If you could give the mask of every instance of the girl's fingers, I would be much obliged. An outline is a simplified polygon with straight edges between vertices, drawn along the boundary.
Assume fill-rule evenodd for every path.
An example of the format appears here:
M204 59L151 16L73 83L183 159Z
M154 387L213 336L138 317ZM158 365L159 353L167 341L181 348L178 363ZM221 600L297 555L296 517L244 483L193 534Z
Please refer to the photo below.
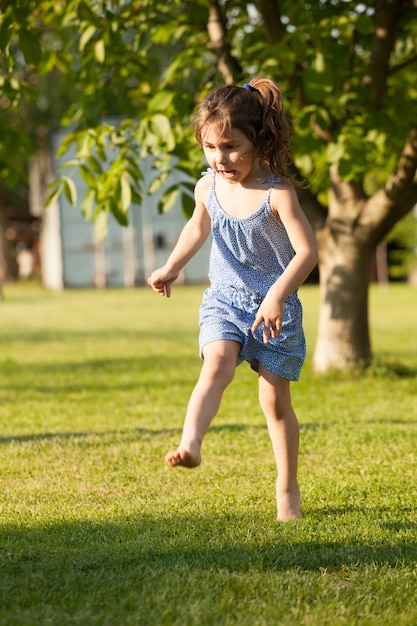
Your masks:
M277 338L281 331L282 323L278 318L275 322L270 320L266 320L262 317L259 318L256 318L251 330L253 333L257 330L263 322L264 323L263 334L263 339L264 343L269 343L270 338Z

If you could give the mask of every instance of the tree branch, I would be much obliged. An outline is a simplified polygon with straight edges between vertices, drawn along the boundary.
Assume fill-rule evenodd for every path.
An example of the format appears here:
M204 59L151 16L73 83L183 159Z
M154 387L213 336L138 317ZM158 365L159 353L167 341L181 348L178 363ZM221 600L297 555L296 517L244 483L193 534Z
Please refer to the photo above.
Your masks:
M399 12L399 1L389 2L385 0L380 0L376 3L375 22L375 30L371 48L370 71L370 76L366 77L364 82L369 85L371 92L372 108L377 111L382 105L386 83L389 72L389 62L392 50L395 43L395 37Z
M417 0L403 0L399 7L398 6L401 15L404 15L411 12L416 10L417 8Z
M342 179L339 174L337 163L333 163L329 168L330 180L329 216L333 219L336 217L343 217L345 221L350 223L352 226L356 224L366 198L363 188L362 182L354 181L347 181Z
M281 14L278 0L255 0L255 4L261 15L265 29L267 43L275 43L280 42L285 33L285 28L281 21Z
M242 74L242 67L236 58L232 55L230 45L227 39L227 34L226 23L219 4L218 0L213 0L209 9L209 17L207 27L211 45L216 52L218 68L221 73L226 84L233 84L235 76Z
M389 178L385 186L385 193L390 200L396 202L402 202L409 193L411 187L417 173L417 127L411 130L406 140L395 174Z
M379 243L395 224L410 211L417 202L417 128L413 128L410 132L405 143L398 165L397 170L388 180L384 188L380 189L367 201L365 209L361 214L360 219L361 225L370 230L375 243Z
M417 62L417 55L416 55L399 64L392 67L390 71L391 75L409 66L410 65L412 65Z

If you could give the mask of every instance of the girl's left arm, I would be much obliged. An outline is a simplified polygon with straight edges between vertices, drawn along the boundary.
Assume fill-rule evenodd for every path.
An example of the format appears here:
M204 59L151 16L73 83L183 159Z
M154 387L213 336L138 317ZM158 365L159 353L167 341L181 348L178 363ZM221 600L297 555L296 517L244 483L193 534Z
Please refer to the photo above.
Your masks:
M252 328L253 333L264 322L264 342L268 343L270 336L277 337L281 330L285 309L285 299L304 282L317 263L318 257L315 236L308 220L300 206L295 190L292 185L286 184L272 190L271 196L271 206L278 219L283 223L295 253L295 254L283 273L271 287L260 306Z
M318 257L315 235L307 218L299 203L297 195L293 186L289 184L283 189L274 189L271 195L271 206L285 228L295 253L295 255L284 272L274 285L276 289L275 293L281 299L285 299L304 282L317 263Z

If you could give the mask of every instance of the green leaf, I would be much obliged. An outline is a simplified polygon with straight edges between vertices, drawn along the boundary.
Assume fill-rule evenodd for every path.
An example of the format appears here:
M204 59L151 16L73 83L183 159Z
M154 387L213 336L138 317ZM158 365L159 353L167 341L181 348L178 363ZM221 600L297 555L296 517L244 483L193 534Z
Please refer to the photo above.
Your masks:
M108 232L108 212L104 206L96 207L94 218L94 230L98 240L100 242L104 240Z
M89 189L86 193L81 203L81 211L83 215L86 220L90 219L92 214L94 204L95 196L95 192L93 189Z
M89 42L96 32L96 27L92 25L89 25L82 33L80 38L79 45L79 50L82 52L87 44Z
M292 34L290 41L289 39L289 44L294 51L297 57L297 63L299 64L303 62L306 56L307 50L307 44L304 38L297 32Z
M175 94L171 91L163 91L158 93L150 100L149 105L149 111L166 111L172 102Z
M358 32L364 35L369 35L373 33L375 28L374 24L374 20L370 16L364 15L358 15L354 21L354 23Z
M88 168L84 165L80 165L79 168L80 174L85 183L90 187L94 187L98 184L96 178L89 168Z
M109 200L109 207L111 212L119 224L123 226L127 226L129 222L129 216L127 211L122 211L119 204L114 197Z
M152 194L159 190L168 177L169 172L163 172L153 178L149 186L148 191L149 194Z
M13 32L11 26L12 28L12 19L8 16L2 23L0 27L0 50L5 53L11 38Z
M156 134L162 138L166 133L171 131L171 127L170 122L166 115L160 114L154 114L150 120L150 129Z
M72 132L71 132L62 140L61 144L57 150L57 156L62 156L70 147L75 141L76 139L76 134Z
M175 144L175 139L171 127L170 121L166 115L156 114L151 118L150 123L150 130L161 139L165 142L168 151L174 150Z
M180 190L178 186L176 186L168 189L162 196L158 204L158 209L160 213L165 213L171 209L177 200L179 196Z
M312 66L317 73L323 73L325 70L325 60L324 55L320 52L318 52L315 57L312 63Z
M63 185L62 184L58 184L49 194L46 200L45 204L45 208L47 209L51 208L57 200L60 195L61 194L63 189Z
M193 196L190 196L189 193L185 192L182 189L181 203L183 212L187 219L191 217L193 213L195 206L195 202Z
M339 143L332 142L328 144L327 149L327 154L329 163L335 163L339 161L342 157L345 151L343 145Z
M105 59L105 47L103 39L101 39L94 43L94 55L96 59L99 63L103 63Z
M131 203L131 196L132 198L131 187L127 175L123 174L120 179L121 199L121 206L123 211L126 213Z
M354 170L352 162L348 159L343 159L343 158L339 160L338 168L338 172L341 178L348 181L354 179Z
M76 206L77 202L77 191L74 183L72 179L64 175L61 179L63 183L63 190L65 196L72 206Z
M78 17L81 21L85 21L93 23L97 25L99 22L98 16L96 15L84 1L78 3L77 9L77 13Z
M138 165L138 161L137 157L130 157L126 156L126 162L125 167L126 171L129 175L133 181L135 181L136 187L140 180L141 182L144 178L143 174Z
M315 69L311 68L306 68L302 76L303 86L306 97L314 102L321 102L329 95L333 92L334 86L334 80L333 73L325 69L319 58Z
M296 164L300 170L301 171L306 175L310 174L313 170L313 160L310 155L308 155L304 154L296 160Z
M90 156L90 152L95 140L95 138L88 132L83 132L78 134L77 141L77 157L81 159L86 159Z
M42 57L42 50L39 42L32 32L26 29L19 29L19 41L20 47L26 62L29 65L34 66L38 65Z
M90 156L87 158L87 162L92 171L93 171L97 174L101 174L102 172L102 167L99 161L94 157Z
M70 167L79 167L80 162L79 161L78 159L69 159L71 160L67 161L61 165L57 168L59 172L60 172L69 168Z

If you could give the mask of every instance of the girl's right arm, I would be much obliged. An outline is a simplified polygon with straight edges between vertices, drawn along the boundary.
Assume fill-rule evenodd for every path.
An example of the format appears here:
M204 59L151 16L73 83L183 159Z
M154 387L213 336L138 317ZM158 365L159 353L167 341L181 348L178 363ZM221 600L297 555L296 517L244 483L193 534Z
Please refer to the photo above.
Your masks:
M211 224L210 216L207 212L205 204L211 182L209 176L203 176L197 183L195 187L195 208L191 217L184 227L173 250L165 264L160 268L155 270L148 279L148 283L159 295L170 297L171 293L171 285L177 278L181 270L187 263L200 249L206 240L210 232Z

